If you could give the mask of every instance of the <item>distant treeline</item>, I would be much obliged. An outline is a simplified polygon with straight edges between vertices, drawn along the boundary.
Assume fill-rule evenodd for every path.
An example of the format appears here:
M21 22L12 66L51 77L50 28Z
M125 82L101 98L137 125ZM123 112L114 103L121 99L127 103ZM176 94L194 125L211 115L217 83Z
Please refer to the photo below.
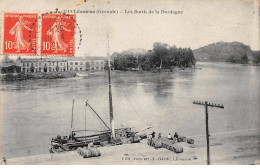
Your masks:
M227 60L227 62L233 63L248 64L250 62L249 58L247 54L243 54L240 58L238 58L234 56L231 55ZM252 51L252 55L251 53L253 59L252 60L253 63L255 64L259 64L260 62L260 51Z
M115 70L138 70L143 69L141 70L162 69L166 69L176 67L182 67L184 68L191 67L196 64L194 63L196 62L192 51L190 48L178 48L175 46L171 46L167 44L158 42L157 42L153 44L153 49L146 52L147 51L141 52L136 52L126 51L119 53L114 53L112 56L113 60L113 65Z
M229 56L229 59L228 57L227 62L232 63L247 64L248 64L249 60L248 56L246 55L248 54L244 54L240 57L234 56L233 55Z
M253 58L253 62L257 64L259 64L260 62L260 51L254 51Z

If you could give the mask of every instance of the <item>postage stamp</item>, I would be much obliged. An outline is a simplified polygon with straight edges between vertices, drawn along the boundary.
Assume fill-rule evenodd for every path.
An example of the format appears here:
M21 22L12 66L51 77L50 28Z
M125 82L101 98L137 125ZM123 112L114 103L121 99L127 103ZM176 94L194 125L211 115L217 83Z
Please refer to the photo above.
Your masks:
M76 15L74 14L42 14L42 20L41 41L41 55L51 55L70 56L74 56L75 50L75 39L74 35L75 33L75 29Z
M3 53L6 54L17 54L32 55L36 55L37 49L37 29L38 25L37 18L37 14L29 13L5 13L4 16L4 32Z

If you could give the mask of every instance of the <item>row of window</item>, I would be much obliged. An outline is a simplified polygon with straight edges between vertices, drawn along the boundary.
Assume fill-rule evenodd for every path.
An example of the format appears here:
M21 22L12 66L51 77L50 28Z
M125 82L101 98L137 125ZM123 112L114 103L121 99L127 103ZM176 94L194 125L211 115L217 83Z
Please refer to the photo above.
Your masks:
M70 62L70 65L83 65L83 62ZM99 62L97 62L95 63L94 61L91 61L92 66L93 64L97 64L98 66ZM102 62L101 60L100 64L104 64L103 60ZM86 62L86 64L90 64L90 62Z
M104 67L102 66L98 66L95 68L96 67L87 68L86 70L91 70L89 69L94 70L104 70ZM71 66L70 71L83 71L84 69L81 67L77 68L79 67L72 68Z
M34 66L33 66L29 68L25 68L24 66L23 71L24 72L44 72L59 71L67 71L66 67L65 66L63 67L56 66L55 68L51 67L46 67L48 66L35 68ZM87 68L86 70L104 70L104 67L102 66L95 66L97 67L92 66L91 68ZM79 68L77 67L75 68L70 68L70 71L83 71L84 69L85 68L79 67Z
M30 67L32 68L25 69L27 68L23 68L23 72L45 72L60 71L66 71L68 70L64 67L65 68L58 68L60 67L53 68L49 67L49 70L47 67L41 68L42 67L36 68Z
M24 68L26 66L30 66L30 65L31 64L31 66L34 66L34 65L37 66L39 65L40 66L43 64L44 64L46 67L48 63L36 63L38 62L35 63L23 63ZM70 65L83 65L83 62L70 62ZM66 65L66 63L64 62L60 62L59 65ZM49 65L55 65L55 62L49 62ZM90 63L90 62L86 62L86 66L87 64L89 67ZM103 60L102 62L101 60L101 64L104 64ZM99 63L100 62L96 62L97 66ZM91 62L91 63L93 66L94 62Z
M38 65L41 66L42 65L47 66L48 63L36 63L38 62L34 63L23 63L24 68L26 66L28 66L29 68L30 64L32 65L30 66L35 66L33 65L38 66ZM64 63L60 62L59 65L60 65L63 66L61 65L66 65L65 61ZM55 63L56 62L51 63L50 61L49 65L53 65L54 67ZM57 64L58 66L58 63Z

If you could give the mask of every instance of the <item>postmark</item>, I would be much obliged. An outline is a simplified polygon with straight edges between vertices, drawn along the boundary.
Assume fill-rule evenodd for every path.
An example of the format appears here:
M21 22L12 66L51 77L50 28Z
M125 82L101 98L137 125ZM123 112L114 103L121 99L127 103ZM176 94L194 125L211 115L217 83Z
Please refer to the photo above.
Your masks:
M74 14L58 14L55 13L51 14L42 14L41 38L41 56L48 55L70 56L74 56L75 52L75 36L74 38L75 33L76 15Z
M36 55L37 51L37 42L38 14L36 13L4 13L4 34L3 49L3 53L6 54L15 54L32 55Z

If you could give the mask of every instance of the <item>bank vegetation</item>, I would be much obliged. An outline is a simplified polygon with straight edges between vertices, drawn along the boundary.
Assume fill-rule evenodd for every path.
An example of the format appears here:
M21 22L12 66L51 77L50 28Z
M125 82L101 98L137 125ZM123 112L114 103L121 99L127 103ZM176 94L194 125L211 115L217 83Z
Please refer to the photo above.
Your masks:
M116 70L120 70L124 71L129 70L143 70L148 71L154 69L171 69L175 67L179 67L184 68L192 67L195 65L196 61L193 54L192 50L189 48L178 48L175 46L171 46L167 44L159 42L157 42L153 44L153 49L151 50L146 51L136 52L132 50L122 51L124 52L118 53L116 52L112 54L112 60L113 68Z

